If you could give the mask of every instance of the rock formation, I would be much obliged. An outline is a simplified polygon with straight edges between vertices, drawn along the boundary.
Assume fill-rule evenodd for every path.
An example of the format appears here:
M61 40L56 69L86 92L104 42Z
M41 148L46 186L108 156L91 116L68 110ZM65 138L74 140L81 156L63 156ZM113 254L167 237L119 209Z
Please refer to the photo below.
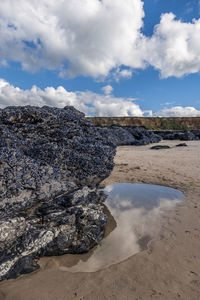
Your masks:
M146 145L152 143L157 143L161 141L162 139L165 140L178 140L185 141L196 140L200 140L200 131L198 130L186 131L176 131L170 130L162 131L150 131L143 127L127 126L111 125L113 126L105 127L99 127L97 128L102 128L105 132L109 132L106 134L109 136L109 140L116 144L117 146L128 145L133 145L137 146Z
M198 140L200 139L200 132L199 130L187 131L178 131L168 130L164 131L160 130L162 131L154 131L152 132L159 135L165 140L179 140L183 141Z
M162 140L162 137L157 134L154 133L149 131L143 127L120 126L116 125L113 125L109 127L98 127L105 131L109 137L110 142L111 141L118 146L127 145L136 145L134 146L146 145L150 143L154 143L158 142Z
M113 167L113 158L115 154L115 146L108 138L108 132L100 128L96 128L86 119L83 114L72 107L65 107L64 109L52 108L46 106L41 108L28 106L23 107L10 107L0 110L0 186L1 190L0 201L0 280L16 277L21 274L30 272L38 268L37 259L45 255L58 255L66 253L79 253L87 251L101 240L103 236L107 217L103 212L102 203L106 196L95 187L109 175Z

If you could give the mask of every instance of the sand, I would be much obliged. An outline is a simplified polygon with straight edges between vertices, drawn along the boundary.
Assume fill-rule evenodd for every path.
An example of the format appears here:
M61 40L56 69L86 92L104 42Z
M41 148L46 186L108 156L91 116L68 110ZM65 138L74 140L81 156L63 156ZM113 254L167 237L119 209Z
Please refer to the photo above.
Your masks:
M132 182L164 185L178 189L184 193L185 201L174 210L166 213L157 239L151 242L147 250L139 253L120 263L94 273L74 273L64 272L59 269L59 264L69 264L78 258L69 255L57 258L42 258L40 270L13 280L4 281L0 286L0 300L69 300L73 299L86 300L117 299L121 300L158 299L170 300L175 299L200 300L200 169L200 142L196 141L187 142L188 147L174 147L180 141L163 141L159 144L171 145L172 149L151 150L150 145L138 147L132 146L119 147L115 159L115 167L111 175L103 184L111 184L121 182Z

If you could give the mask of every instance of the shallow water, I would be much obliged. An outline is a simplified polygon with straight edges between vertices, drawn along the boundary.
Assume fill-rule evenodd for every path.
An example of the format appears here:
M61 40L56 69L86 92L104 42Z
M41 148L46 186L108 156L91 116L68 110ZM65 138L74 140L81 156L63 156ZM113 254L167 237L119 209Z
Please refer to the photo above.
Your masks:
M109 218L109 224L112 224L112 231L102 240L101 244L96 247L87 258L87 260L79 259L78 263L71 267L68 267L60 265L59 269L63 271L76 272L94 272L114 264L118 263L139 252L147 248L149 241L156 238L158 235L161 225L162 218L165 211L173 208L184 199L184 195L180 191L170 188L156 185L140 184L120 183L105 187L103 191L107 194L107 198L105 204L111 215Z

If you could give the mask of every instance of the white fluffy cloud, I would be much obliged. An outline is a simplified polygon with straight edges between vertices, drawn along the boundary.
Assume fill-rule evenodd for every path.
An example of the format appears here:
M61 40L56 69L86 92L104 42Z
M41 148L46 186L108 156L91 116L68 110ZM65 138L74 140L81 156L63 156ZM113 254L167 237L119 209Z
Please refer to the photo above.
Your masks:
M133 71L130 69L122 69L122 70L118 67L112 74L113 77L115 81L119 82L122 79L130 79L132 76Z
M102 91L103 91L105 95L108 95L112 93L113 91L113 87L110 85L106 85L108 86L104 86L102 89Z
M198 110L193 107L188 107L177 106L170 108L166 108L164 109L159 112L155 113L154 116L165 117L200 117L200 110Z
M59 70L60 76L75 76L79 74L95 77L106 76L114 69L118 71L112 73L118 81L121 77L130 78L133 68L144 68L149 64L153 66L160 71L162 77L175 76L179 77L189 73L200 72L200 20L194 20L188 24L176 19L172 13L162 14L160 23L156 26L152 37L145 37L141 32L144 17L143 2L139 0L56 0L17 0L7 0L2 3L0 11L0 62L6 65L6 60L21 62L23 69L33 71L43 68ZM122 71L119 66L123 66Z
M13 105L30 105L41 106L48 105L62 108L67 105L71 105L88 115L99 116L134 116L143 117L147 116L174 117L196 117L200 116L200 110L198 110L193 107L186 107L178 106L170 108L165 108L162 110L153 114L151 110L144 111L136 104L134 99L114 97L112 94L97 94L89 91L83 92L69 92L64 87L60 86L56 88L52 87L48 87L43 90L35 86L34 86L29 90L23 90L18 87L15 87L3 79L0 79L0 108ZM111 86L105 86L104 89L109 89L110 93L113 90Z
M142 19L144 15L143 4L140 0L69 0L42 0L38 1L34 0L7 0L1 5L0 14L0 58L21 62L23 69L33 71L39 68L58 69L61 76L74 76L78 74L89 75L95 77L108 75L109 71L114 68L121 65L127 65L134 68L143 67L143 63L138 46L141 42L141 38L140 29L142 25Z
M36 70L42 67L50 69L59 69L61 76L73 76L80 74L94 76L106 76L114 68L124 65L133 68L144 68L145 62L152 65L161 72L162 77L175 76L179 77L186 74L200 71L200 21L196 20L191 23L185 23L175 19L172 13L162 15L160 24L156 26L153 36L149 38L144 37L140 32L142 27L142 19L144 15L142 0L70 0L40 0L40 2L31 0L8 0L1 6L0 15L0 36L1 40L0 51L0 58L4 61L8 59L21 62L24 69L29 70ZM131 71L122 71L121 76L131 76Z
M0 108L12 105L32 105L41 106L46 105L59 107L63 107L67 105L71 105L83 112L87 115L102 116L138 116L151 115L151 111L143 111L135 102L134 104L134 99L117 98L112 95L108 94L109 95L97 94L89 91L85 92L68 92L64 87L60 86L58 88L48 87L43 90L35 86L33 86L31 90L23 90L17 87L11 85L3 79L0 79Z
M175 19L175 15L171 13L162 15L160 23L155 28L154 34L151 38L146 40L146 60L153 66L161 72L161 77L166 78L172 76L180 77L186 74L200 72L200 20L195 20L191 23L185 23Z

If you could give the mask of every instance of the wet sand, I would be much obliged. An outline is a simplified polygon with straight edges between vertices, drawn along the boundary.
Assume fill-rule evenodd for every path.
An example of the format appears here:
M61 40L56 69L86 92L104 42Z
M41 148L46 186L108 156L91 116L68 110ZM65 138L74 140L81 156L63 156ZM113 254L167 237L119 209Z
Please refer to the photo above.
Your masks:
M115 167L111 175L103 184L108 185L120 182L146 183L163 185L178 189L184 193L185 201L174 210L165 214L158 238L149 245L148 249L141 252L118 264L94 273L72 273L60 271L59 266L64 264L69 266L79 259L70 255L61 257L45 258L41 260L41 270L34 273L22 276L18 279L5 281L0 284L0 300L64 300L79 299L86 300L117 299L122 300L171 299L200 300L200 173L199 169L200 163L200 142L195 141L187 142L190 147L173 147L180 141L163 141L159 144L171 145L173 148L160 150L150 150L150 145L139 147L129 146L119 147L115 159ZM87 259L90 254L86 254L82 258ZM111 226L115 227L113 220Z

